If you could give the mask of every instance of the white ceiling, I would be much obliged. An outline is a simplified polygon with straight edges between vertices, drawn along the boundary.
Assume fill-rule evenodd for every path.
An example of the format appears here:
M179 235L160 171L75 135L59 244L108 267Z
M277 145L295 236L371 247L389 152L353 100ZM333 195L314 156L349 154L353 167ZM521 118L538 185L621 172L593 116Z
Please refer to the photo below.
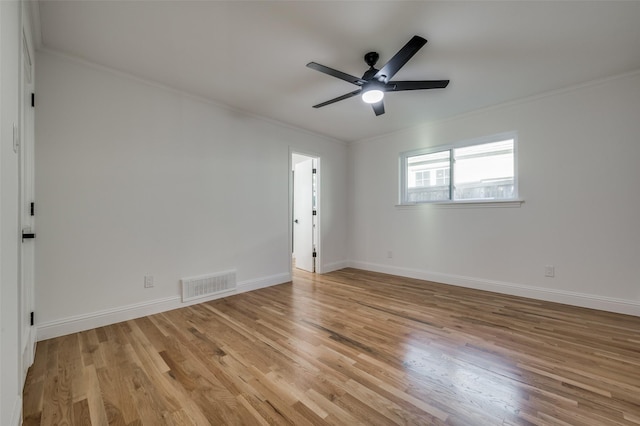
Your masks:
M629 71L640 69L640 2L636 1L497 1L447 2L412 1L72 1L40 0L41 48L59 51L252 113L345 141L358 140L481 108ZM361 57L370 50L380 52L380 67L415 34L429 41L395 76L395 80L451 79L447 89L391 93L385 98L386 114L378 117L357 96L317 110L312 105L357 89L354 85L304 67L311 60L359 77L368 68Z

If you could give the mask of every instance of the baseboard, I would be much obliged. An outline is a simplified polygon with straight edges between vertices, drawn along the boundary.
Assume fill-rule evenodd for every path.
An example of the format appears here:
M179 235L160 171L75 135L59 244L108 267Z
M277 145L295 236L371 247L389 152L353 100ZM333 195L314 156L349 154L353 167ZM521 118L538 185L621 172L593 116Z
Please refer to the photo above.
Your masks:
M188 306L263 288L291 281L291 273L280 273L272 276L238 282L235 291L224 293L198 299L183 303L179 295L144 302L75 316L60 319L37 324L37 340L39 341L74 333L146 316L181 308Z
M16 398L14 406L12 412L11 419L9 424L12 426L20 426L22 422L22 400L21 396L16 396Z
M32 365L35 359L35 351L37 340L36 341L37 335L37 331L35 327L31 327L29 331L28 342L26 352L27 352L25 360L25 353L22 354L24 363L25 361L27 365L30 366Z
M320 271L318 272L323 273L327 273L341 269L345 268L349 266L349 262L347 261L338 261L340 262L335 262L323 265Z
M247 280L237 284L237 289L238 289L236 293L241 293L251 291L284 283L291 281L292 278L290 273L283 273L275 275L264 278L262 278L251 280Z
M154 300L90 313L73 316L37 324L37 340L40 341L73 333L87 330L111 324L158 313L178 308L181 304L181 296L173 296L167 298Z
M469 288L559 303L588 308L636 316L640 316L640 302L632 301L589 294L543 288L532 286L484 279L448 274L438 273L422 270L398 267L358 261L348 261L349 266L353 268L430 281Z

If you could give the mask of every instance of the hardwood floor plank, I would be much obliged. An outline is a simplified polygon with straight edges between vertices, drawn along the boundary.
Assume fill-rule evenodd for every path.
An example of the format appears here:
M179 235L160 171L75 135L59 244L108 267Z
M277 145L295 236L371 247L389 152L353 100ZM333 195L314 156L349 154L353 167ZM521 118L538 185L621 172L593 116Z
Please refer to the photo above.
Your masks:
M85 373L87 396L87 403L89 410L89 414L91 422L91 425L104 425L108 424L106 411L102 399L100 387L96 369L94 364L91 364L85 367ZM49 423L43 422L43 426L54 423Z
M117 384L118 378L116 377L120 373L112 374L117 371L116 368L99 368L97 372L98 379L101 392L102 400L109 425L125 425L130 422L125 421L124 414L123 416L120 388ZM128 400L131 398L125 398Z
M82 426L91 426L91 420L89 412L89 406L87 400L83 399L73 403L73 419L72 424Z
M346 268L322 276L295 270L293 282L41 342L24 385L24 425L181 425L407 425L636 425L640 424L640 318Z
M252 417L252 419L256 425L267 426L271 424L264 418L262 416L256 409L253 405L251 405L244 395L239 395L237 398L239 403L245 407Z

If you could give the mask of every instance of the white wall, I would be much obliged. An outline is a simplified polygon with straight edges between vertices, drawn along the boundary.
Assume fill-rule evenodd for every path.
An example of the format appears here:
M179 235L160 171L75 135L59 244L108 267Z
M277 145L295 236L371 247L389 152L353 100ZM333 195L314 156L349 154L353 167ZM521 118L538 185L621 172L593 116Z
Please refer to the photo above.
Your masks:
M38 226L36 278L36 302L39 339L176 306L180 279L235 268L238 281L246 289L289 281L290 275L289 149L315 153L322 157L323 237L323 261L327 268L346 259L346 147L343 143L233 111L196 98L50 52L38 52L38 96L36 134L36 185ZM143 276L154 275L155 288L143 289Z
M351 265L361 268L532 297L640 315L640 189L640 115L640 72L476 112L448 120L352 144L349 148L349 256ZM434 206L398 207L398 155L403 151L455 142L512 130L518 131L519 191L525 201L520 208L449 208ZM555 265L556 278L544 278L544 265Z

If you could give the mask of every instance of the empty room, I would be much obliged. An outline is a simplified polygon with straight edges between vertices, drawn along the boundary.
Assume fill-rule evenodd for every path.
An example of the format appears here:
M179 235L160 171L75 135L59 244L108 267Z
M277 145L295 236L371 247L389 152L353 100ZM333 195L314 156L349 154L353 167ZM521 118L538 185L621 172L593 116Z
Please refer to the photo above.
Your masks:
M4 0L0 2L0 425L640 425L640 1L123 1Z

